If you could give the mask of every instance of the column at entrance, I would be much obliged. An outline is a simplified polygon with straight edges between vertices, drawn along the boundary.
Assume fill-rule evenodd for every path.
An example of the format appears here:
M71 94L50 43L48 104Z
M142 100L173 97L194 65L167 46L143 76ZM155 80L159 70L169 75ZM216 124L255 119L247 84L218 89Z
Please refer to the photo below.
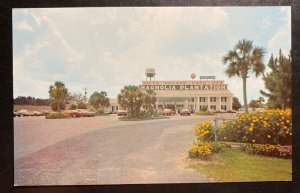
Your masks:
M195 112L200 111L199 107L200 109L199 104L199 97L195 97L194 100L194 111L197 111Z
M210 112L211 109L210 108L210 96L208 96L207 99L207 108Z
M218 100L217 105L217 110L220 111L221 111L221 97L216 97L218 98L217 102Z
M229 111L232 111L232 102L233 104L232 96L229 96L228 99L229 99L228 108Z

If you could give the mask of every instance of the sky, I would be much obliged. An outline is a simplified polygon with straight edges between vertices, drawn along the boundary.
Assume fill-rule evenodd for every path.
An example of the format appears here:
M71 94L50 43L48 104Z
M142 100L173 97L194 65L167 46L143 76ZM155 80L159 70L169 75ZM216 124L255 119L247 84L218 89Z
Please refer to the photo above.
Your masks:
M254 46L262 47L266 50L264 60L266 66L272 52L277 57L280 48L286 56L291 48L291 7L135 7L111 8L104 7L100 8L49 8L13 9L13 85L14 97L21 96L30 96L38 98L49 98L48 89L56 81L62 81L71 93L79 93L84 94L84 88L87 88L87 97L95 91L106 91L109 97L115 98L122 88L126 85L140 85L145 79L145 68L155 68L156 73L155 80L191 80L190 75L195 73L197 77L204 75L215 76L219 80L224 80L231 92L242 102L242 81L240 77L229 78L224 74L226 66L222 63L222 58L238 41L243 39L252 40ZM261 95L259 91L264 88L264 83L261 78L251 74L247 81L247 95L248 101L258 99Z

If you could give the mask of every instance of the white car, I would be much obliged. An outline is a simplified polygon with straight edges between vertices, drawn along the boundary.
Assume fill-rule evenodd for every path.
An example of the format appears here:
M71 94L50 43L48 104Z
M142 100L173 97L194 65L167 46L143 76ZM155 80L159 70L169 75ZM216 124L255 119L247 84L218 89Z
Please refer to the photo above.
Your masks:
M127 113L127 110L123 109L124 108L119 108L117 111L117 115L120 116L125 115L126 117Z
M82 117L92 117L96 116L96 112L89 111L85 109L77 109L77 110L80 114Z

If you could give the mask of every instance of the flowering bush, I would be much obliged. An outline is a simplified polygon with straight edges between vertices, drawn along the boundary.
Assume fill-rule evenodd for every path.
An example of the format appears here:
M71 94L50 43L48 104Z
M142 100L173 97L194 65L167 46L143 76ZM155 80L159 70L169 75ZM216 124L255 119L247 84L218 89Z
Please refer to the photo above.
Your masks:
M208 141L210 142L199 142L196 144L195 144L190 148L189 153L190 157L198 157L202 159L208 159L209 157L212 153L212 141Z
M65 113L61 112L52 112L45 116L46 119L60 119L67 118L71 118L71 116Z
M214 139L214 129L212 123L213 122L204 121L200 123L195 126L195 135L197 136L197 140L206 141L213 141Z
M266 110L262 112L258 112L246 113L238 116L237 120L226 122L221 126L218 132L220 139L226 141L239 142L243 142L255 144L255 143L264 144L269 144L278 145L276 144L285 145L292 145L292 127L291 110L277 110Z
M197 137L197 142L193 144L189 150L189 153L190 157L197 157L203 159L208 159L211 154L216 153L226 148L226 146L217 142L214 142L214 129L212 123L213 122L203 121L203 122L196 125L195 128L195 134Z
M249 145L245 145L243 149L246 153L256 154L260 155L277 157L284 158L291 158L292 156L292 146L290 145L283 146L279 145L261 144L247 144Z
M291 158L292 156L292 145L283 146L279 145L277 147L279 153L279 157L284 158Z

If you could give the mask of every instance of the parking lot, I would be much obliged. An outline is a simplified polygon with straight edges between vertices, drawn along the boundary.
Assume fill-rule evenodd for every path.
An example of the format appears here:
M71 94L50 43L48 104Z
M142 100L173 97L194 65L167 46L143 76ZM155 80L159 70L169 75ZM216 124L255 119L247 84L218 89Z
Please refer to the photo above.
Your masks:
M172 116L168 119L153 120L145 121L119 121L117 115L87 117L64 119L58 119L50 120L43 117L26 117L14 118L15 167L15 185L50 185L91 184L146 183L172 183L195 182L205 182L211 181L195 171L184 167L181 162L187 155L188 148L194 139L193 126L198 122L202 120L213 120L214 117L186 116Z

